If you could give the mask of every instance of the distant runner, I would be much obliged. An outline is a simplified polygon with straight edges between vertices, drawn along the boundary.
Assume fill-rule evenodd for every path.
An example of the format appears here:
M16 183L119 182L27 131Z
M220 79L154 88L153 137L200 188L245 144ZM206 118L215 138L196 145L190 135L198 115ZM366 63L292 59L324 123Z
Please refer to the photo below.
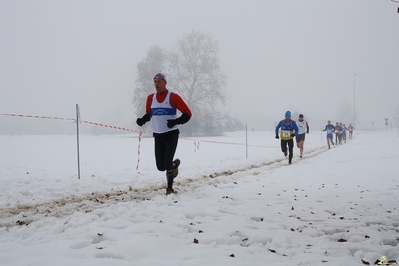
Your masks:
M344 142L345 144L346 142L346 136L347 136L346 132L348 129L345 125L344 123L341 127L342 131L342 138Z
M330 120L328 120L328 124L326 125L324 130L322 131L326 131L327 135L326 135L328 147L330 150L330 142L333 146L334 145L333 138L333 133L335 129L334 125L332 125Z
M304 118L303 114L300 114L297 123L296 121L298 128L298 133L296 136L296 140L297 146L300 150L300 158L302 158L303 153L303 149L305 138L306 133L309 133L309 126L307 121L302 118Z
M349 139L352 139L352 136L354 128L351 124L348 126L349 134Z
M341 126L340 126L338 122L337 121L335 126L336 142L337 146L338 144L342 144Z

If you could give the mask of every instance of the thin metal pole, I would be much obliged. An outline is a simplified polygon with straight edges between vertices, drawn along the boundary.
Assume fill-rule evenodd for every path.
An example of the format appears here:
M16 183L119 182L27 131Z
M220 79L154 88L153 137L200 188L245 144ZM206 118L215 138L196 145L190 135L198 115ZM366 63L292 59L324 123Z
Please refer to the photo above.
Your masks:
M79 142L79 107L77 103L76 106L76 122L77 128L76 126L77 130L77 155L78 171L78 179L80 179L80 156L79 145L80 147Z
M354 97L353 95L354 112L354 121L353 125L355 129L356 127L356 114L355 99L355 93L356 85L355 80L356 82L356 75L358 74L354 74L353 77L354 77L353 84L353 93Z
M247 127L247 123L246 125L246 158L248 158L248 138Z

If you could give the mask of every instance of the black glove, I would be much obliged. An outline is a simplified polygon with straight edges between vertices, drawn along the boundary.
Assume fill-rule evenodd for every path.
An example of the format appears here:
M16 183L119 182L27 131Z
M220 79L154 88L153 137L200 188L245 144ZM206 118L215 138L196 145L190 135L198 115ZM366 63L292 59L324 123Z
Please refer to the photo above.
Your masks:
M279 139L279 137L277 133L275 137L277 139Z
M169 119L171 120L167 120L167 127L169 128L173 128L176 124L177 126L178 122L177 119Z
M295 137L295 134L294 133L289 136L294 137Z
M140 127L144 125L145 123L142 118L137 118L136 122L138 126L139 124Z
M172 128L176 125L184 124L190 120L190 115L186 113L182 113L182 114L179 118L175 119L173 119L167 120L167 124L168 128Z
M146 114L141 118L137 118L136 123L138 124L136 125L142 126L147 122L150 120L150 116L147 114Z

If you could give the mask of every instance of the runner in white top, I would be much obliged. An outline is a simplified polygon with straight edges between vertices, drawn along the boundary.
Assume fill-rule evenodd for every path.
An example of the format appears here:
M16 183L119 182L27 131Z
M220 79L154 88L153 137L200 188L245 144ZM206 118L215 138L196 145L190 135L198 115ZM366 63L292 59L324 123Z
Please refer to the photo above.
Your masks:
M303 114L300 114L299 117L298 121L296 121L296 123L299 129L298 134L296 137L297 146L300 150L300 158L302 158L304 142L305 140L305 134L308 133L309 133L309 126L306 120L303 119Z
M180 159L173 160L177 147L180 132L177 126L184 124L190 120L192 115L191 111L182 98L176 93L171 92L166 88L167 78L165 74L161 73L157 73L153 79L156 92L147 96L146 105L146 112L144 116L136 120L137 125L141 127L147 122L152 120L152 124L155 150L155 160L158 171L166 171L167 186L166 194L174 193L173 182L178 174L178 168L180 164ZM181 116L177 118L177 110L181 111Z

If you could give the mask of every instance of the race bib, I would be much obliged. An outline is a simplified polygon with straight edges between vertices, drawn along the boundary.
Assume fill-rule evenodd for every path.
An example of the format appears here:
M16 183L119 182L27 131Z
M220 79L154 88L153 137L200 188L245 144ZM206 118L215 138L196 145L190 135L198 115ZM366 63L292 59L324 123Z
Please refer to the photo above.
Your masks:
M285 138L290 137L291 133L290 135L290 131L284 130L282 132L282 136Z

